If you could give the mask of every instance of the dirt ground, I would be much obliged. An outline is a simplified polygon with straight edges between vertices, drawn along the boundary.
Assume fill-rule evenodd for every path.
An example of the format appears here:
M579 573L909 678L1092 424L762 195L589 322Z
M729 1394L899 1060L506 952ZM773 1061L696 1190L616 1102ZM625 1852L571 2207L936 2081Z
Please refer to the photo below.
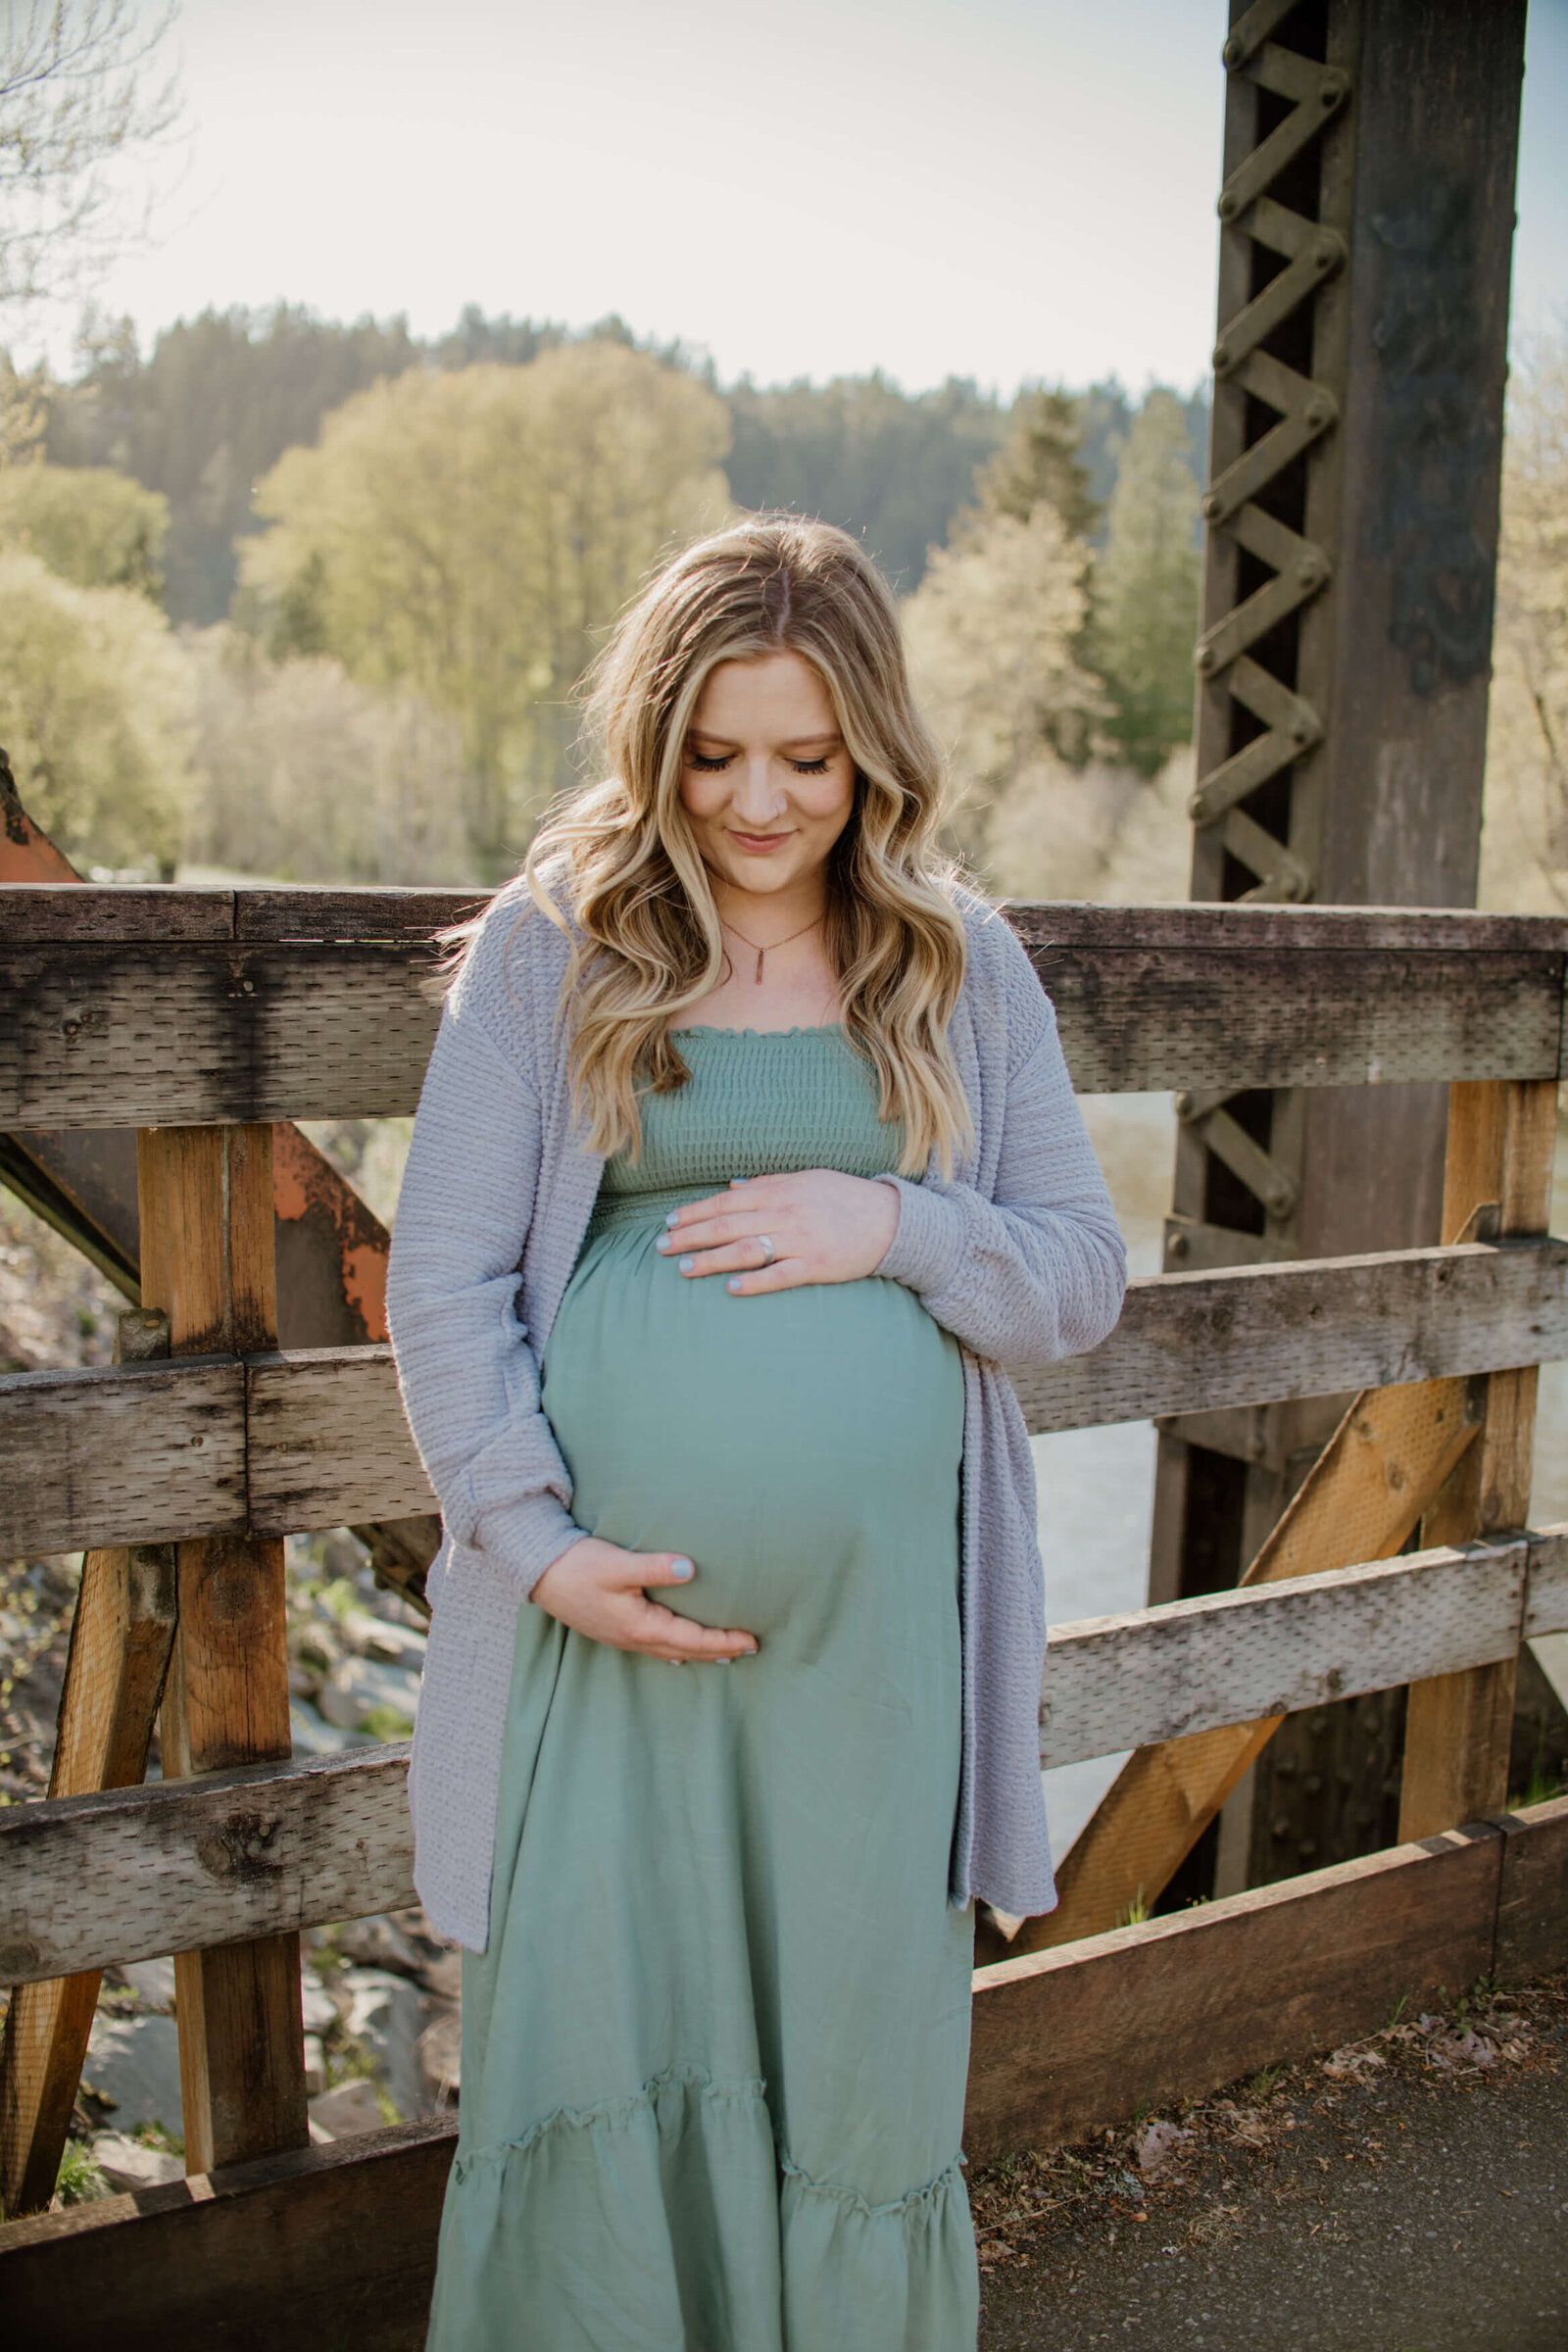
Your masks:
M1290 2069L1273 2069L1211 2099L1167 2108L1084 2144L976 2170L970 2180L984 2276L981 2352L1072 2352L1103 2344L1153 2352L1191 2345L1204 2352L1564 2352L1568 2345L1568 1972L1526 1987L1488 1988L1444 2015L1395 2019L1382 2034Z

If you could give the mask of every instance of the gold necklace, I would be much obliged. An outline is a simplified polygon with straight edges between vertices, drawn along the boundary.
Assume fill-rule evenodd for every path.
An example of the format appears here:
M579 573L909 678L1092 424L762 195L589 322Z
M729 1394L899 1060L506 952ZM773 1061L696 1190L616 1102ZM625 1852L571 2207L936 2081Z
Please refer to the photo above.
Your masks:
M764 947L751 940L734 925L719 917L721 928L728 930L757 954L757 963L754 985L761 985L763 977L763 961L766 952L772 952L798 938L822 922L823 918L821 914L796 932Z

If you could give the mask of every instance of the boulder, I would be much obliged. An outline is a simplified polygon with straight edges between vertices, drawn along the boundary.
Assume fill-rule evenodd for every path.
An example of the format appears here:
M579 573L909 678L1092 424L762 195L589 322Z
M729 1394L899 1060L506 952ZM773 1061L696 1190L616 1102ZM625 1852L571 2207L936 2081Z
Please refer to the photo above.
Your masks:
M120 1973L148 2008L172 2012L175 2001L174 1964L172 1958L155 1958L122 1965Z
M352 1968L342 1971L336 1984L346 2032L363 2045L402 2119L411 2120L420 2112L423 2101L423 2080L416 2048L424 2022L419 1991L410 1981L389 1971L369 1968Z
M312 2141L316 2143L378 2131L384 2128L373 2084L367 2079L344 2083L309 2101Z
M179 2072L177 2028L172 2019L160 2014L143 2013L128 2017L115 2017L100 2008L92 2025L84 2073L84 2087L110 2103L117 2131L127 2131L139 2124L155 2124L174 2137L183 2134L183 2118Z
M164 2184L184 2178L184 2160L174 2153L144 2144L122 2133L113 2132L96 2133L90 2142L93 2160L112 2190L122 2192Z

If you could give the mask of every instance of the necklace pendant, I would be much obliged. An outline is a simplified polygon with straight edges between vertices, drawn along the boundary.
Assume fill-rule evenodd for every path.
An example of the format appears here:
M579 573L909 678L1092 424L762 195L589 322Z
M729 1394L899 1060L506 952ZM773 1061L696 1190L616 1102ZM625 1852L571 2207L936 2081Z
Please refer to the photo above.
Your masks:
M759 950L755 979L755 985L761 986L763 977L763 960L766 950Z

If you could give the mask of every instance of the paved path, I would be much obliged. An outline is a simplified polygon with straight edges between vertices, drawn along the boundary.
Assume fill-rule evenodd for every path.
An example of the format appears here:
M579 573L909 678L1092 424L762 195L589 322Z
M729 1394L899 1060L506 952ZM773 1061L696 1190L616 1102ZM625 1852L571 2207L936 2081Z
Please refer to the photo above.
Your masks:
M1141 2352L1568 2352L1568 1976L1501 1997L1490 2016L1436 2024L1402 2041L1376 2037L1331 2075L1320 2060L1284 2074L1271 2086L1165 2117L1194 2131L1146 2180L1128 2132L995 2174L977 2173L973 2186L987 2268L980 2352L1071 2352L1107 2344ZM1467 2045L1459 2037L1471 2024L1484 2039Z

